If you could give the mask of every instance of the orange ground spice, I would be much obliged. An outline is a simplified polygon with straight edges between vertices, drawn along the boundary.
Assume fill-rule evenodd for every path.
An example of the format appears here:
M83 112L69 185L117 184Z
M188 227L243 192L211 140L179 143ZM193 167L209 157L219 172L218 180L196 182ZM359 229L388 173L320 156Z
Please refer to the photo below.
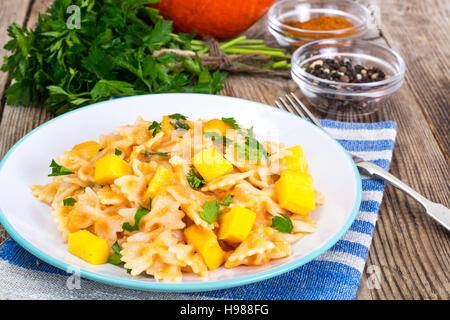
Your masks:
M338 16L320 16L303 22L295 21L289 21L283 23L296 28L307 30L322 31L330 31L343 29L350 28L354 26L354 24L345 18Z
M291 27L305 30L318 31L332 31L350 28L354 27L354 24L345 18L338 16L320 16L303 22L292 20L288 21L284 21L283 24ZM331 38L342 37L346 37L355 33L354 29L349 31L338 35L330 33L313 33L301 32L285 29L285 32L297 37L310 40L315 40Z

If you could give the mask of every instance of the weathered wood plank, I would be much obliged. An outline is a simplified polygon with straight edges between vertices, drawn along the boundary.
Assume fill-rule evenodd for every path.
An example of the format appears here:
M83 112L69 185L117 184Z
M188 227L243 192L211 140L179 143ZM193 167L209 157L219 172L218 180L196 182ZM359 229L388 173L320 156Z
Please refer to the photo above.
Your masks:
M411 89L430 125L437 141L445 154L449 155L449 134L450 114L449 110L450 90L450 34L447 30L450 30L450 2L440 0L422 1L418 0L410 1L378 0L377 2L380 7L382 16L381 27L383 34L389 45L403 56L407 65L406 77Z
M0 159L9 150L11 146L27 133L50 118L50 116L41 105L29 107L14 107L5 105L1 119L0 126L0 135L2 138L0 141ZM33 28L37 20L39 12L45 12L47 8L52 4L53 0L40 0L40 1L31 2L30 15L26 23L27 28Z
M432 200L449 205L448 166L448 131L449 116L448 109L448 34L444 32L448 27L449 3L444 1L413 1L403 2L374 0L381 9L381 28L384 38L392 48L402 55L407 65L406 84L410 92L407 97L401 98L393 97L403 108L386 113L399 124L399 134L396 144L391 171L400 178L414 187ZM364 286L368 275L364 273L358 298L387 299L447 299L450 293L449 270L449 234L444 229L427 218L422 207L402 193L389 186L386 191L369 256L366 267L372 265L379 266L382 271L382 287L378 290L370 290ZM421 137L423 126L419 120L420 116L412 117L421 113L430 126L426 137ZM442 155L437 158L433 157L439 153L436 147L440 148ZM434 149L436 154L422 156ZM437 166L439 174L428 166ZM395 104L386 107L396 108ZM410 103L415 99L418 103Z
M0 118L0 160L12 146L16 142L27 133L50 118L45 109L40 106L26 107L13 107L4 105L6 100L2 98L2 104L3 108L0 108L3 112ZM8 5L1 4L2 14L8 12L12 16L16 15L17 19L13 20L22 23L26 23L27 28L32 28L36 22L38 17L38 12L44 12L49 7L52 2L51 0L29 1L8 0ZM8 236L3 227L0 227L0 245ZM25 11L22 18L17 17L17 12ZM6 35L3 31L0 36L2 42ZM30 12L29 17L25 17L25 13L29 10ZM1 91L3 86L0 79ZM30 3L31 8L27 8ZM5 76L2 72L0 76Z
M2 47L8 42L10 38L8 37L7 30L8 27L11 23L16 22L20 25L24 24L27 18L27 13L31 0L6 0L1 3L0 18L0 57L1 61L0 64L3 64L3 58L8 52ZM8 74L0 72L0 120L5 100L3 96L4 91L7 85L7 80ZM0 246L8 237L8 235L0 225ZM1 139L2 141L4 136L0 135ZM0 153L0 159L4 155Z

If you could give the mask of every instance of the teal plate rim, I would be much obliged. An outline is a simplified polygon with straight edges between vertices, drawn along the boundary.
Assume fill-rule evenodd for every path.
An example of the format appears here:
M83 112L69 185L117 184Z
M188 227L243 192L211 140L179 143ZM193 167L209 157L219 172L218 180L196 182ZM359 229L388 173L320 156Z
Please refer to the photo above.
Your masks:
M209 291L230 288L250 284L271 278L286 273L311 261L331 248L344 234L348 230L355 219L360 207L362 192L362 185L359 171L348 153L335 138L325 131L323 131L344 151L352 165L356 180L356 199L351 213L344 225L328 242L318 249L311 253L301 258L284 265L267 271L233 279L217 281L193 283L181 283L147 282L130 279L123 279L105 275L79 268L81 277L111 285L127 288L149 291L172 292L192 292ZM8 233L19 245L38 258L66 272L69 270L74 270L73 266L48 255L23 238L12 226L8 221L0 207L0 222ZM110 102L112 100L106 100L71 111L56 117L40 125L28 133L17 142L6 154L0 162L0 172L4 164L17 147L22 143L31 135L51 123L69 115L69 114ZM273 112L281 112L300 120L315 128L318 128L311 123L289 112L261 103L240 98L225 96L215 96L225 99L230 99L254 103ZM184 93L161 93L157 95L190 95L205 96L209 94ZM143 96L151 96L155 94L144 95L128 97L120 97L119 100L138 99Z

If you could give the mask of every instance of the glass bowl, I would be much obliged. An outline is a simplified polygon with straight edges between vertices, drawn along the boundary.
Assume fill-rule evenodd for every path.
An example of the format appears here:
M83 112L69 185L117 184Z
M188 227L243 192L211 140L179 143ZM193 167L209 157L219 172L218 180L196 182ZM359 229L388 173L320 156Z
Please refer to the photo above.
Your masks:
M278 2L271 7L268 13L268 30L275 38L281 46L294 46L298 47L312 41L331 38L352 39L361 39L368 32L368 28L371 17L370 11L362 5L352 0L286 0ZM300 29L284 24L288 21L296 21L303 22L321 16L337 16L342 17L353 23L353 27L344 29L329 31L320 31Z
M399 54L387 47L371 42L360 40L327 39L309 43L297 49L293 54L291 60L291 76L298 85L304 95L315 108L322 112L333 115L357 116L370 114L376 111L378 103L386 98L398 89L403 83L405 71L405 63ZM323 79L306 72L306 67L318 59L333 59L337 57L350 60L353 66L358 65L377 68L386 74L386 79L374 82L356 83L347 83Z

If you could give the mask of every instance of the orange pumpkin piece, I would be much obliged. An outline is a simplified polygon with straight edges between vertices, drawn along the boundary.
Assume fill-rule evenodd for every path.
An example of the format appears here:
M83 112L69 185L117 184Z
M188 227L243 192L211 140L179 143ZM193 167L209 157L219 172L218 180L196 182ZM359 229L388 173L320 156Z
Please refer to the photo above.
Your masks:
M232 129L232 127L228 124L221 120L217 119L212 119L205 123L204 127L203 128L203 132L215 132L223 136L226 136L226 131Z
M94 141L88 141L76 145L71 149L74 151L81 151L86 152L86 154L90 157L92 157L97 154L102 147L98 142Z

